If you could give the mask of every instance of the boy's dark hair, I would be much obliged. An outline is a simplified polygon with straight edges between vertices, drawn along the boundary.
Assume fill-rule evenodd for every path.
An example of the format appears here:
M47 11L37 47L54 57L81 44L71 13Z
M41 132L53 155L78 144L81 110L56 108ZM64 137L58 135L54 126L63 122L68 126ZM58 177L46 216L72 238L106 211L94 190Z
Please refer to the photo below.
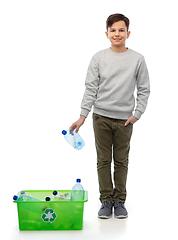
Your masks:
M110 15L107 19L106 24L106 29L108 32L108 28L112 26L112 24L118 21L122 21L121 20L125 22L127 28L127 32L129 28L129 19L125 16L122 14L114 14Z

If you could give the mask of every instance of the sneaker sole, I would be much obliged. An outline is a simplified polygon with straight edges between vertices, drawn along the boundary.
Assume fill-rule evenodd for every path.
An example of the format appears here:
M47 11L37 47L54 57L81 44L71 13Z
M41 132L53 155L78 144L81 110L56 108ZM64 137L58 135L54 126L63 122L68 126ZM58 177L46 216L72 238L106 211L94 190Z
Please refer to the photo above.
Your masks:
M121 215L117 216L115 215L114 214L115 218L119 219L123 219L128 217L128 215L124 216L126 215Z
M112 215L108 216L104 215L99 216L98 214L98 218L104 219L108 219L111 218Z

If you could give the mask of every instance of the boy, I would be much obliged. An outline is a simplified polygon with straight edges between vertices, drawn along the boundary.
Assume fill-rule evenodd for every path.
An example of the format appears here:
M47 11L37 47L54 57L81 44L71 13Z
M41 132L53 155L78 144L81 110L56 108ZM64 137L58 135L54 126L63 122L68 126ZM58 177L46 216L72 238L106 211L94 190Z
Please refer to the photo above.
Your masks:
M121 14L114 14L109 16L106 22L106 35L111 43L111 47L95 54L91 60L88 70L85 85L86 87L81 106L81 114L79 119L71 125L70 129L76 129L76 133L83 123L94 105L93 116L93 125L95 137L95 142L97 154L97 168L99 184L101 207L98 213L98 218L110 218L112 214L112 209L114 206L114 214L116 218L126 218L128 214L124 204L126 199L126 184L128 165L128 159L133 125L141 116L145 111L148 99L150 93L149 78L148 72L144 58L142 55L130 49L125 47L126 39L130 37L129 24L129 19ZM112 154L114 162L114 188L111 176L111 168ZM135 101L134 95L135 84L137 87L137 104L134 111Z

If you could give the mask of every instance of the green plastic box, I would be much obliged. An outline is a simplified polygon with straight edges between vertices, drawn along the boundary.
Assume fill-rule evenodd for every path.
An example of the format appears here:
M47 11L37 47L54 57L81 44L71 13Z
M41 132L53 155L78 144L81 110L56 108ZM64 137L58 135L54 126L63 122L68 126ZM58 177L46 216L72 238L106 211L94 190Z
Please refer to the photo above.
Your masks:
M83 220L84 202L88 202L88 191L85 191L84 200L80 201L26 201L22 202L14 201L17 205L19 225L19 230L81 230L83 227ZM32 197L39 198L37 199L43 200L48 197L52 194L53 190L26 190L24 191L30 193ZM70 197L71 190L56 190L64 194L68 192Z

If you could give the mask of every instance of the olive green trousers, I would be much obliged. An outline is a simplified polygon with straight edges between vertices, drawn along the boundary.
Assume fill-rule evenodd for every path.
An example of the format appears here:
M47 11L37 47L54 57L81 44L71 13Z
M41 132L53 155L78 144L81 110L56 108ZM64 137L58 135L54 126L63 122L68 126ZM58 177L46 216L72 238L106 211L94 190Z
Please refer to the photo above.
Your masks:
M124 125L127 120L114 119L101 116L97 114L93 113L93 125L95 138L95 142L97 155L97 168L99 185L100 197L100 202L106 201L110 201L114 202L119 201L125 201L127 192L126 191L126 184L128 168L128 161L130 146L130 141L132 133L133 127L132 123L126 126ZM114 187L113 185L111 169L112 158L114 163L114 173L113 177L114 183Z

